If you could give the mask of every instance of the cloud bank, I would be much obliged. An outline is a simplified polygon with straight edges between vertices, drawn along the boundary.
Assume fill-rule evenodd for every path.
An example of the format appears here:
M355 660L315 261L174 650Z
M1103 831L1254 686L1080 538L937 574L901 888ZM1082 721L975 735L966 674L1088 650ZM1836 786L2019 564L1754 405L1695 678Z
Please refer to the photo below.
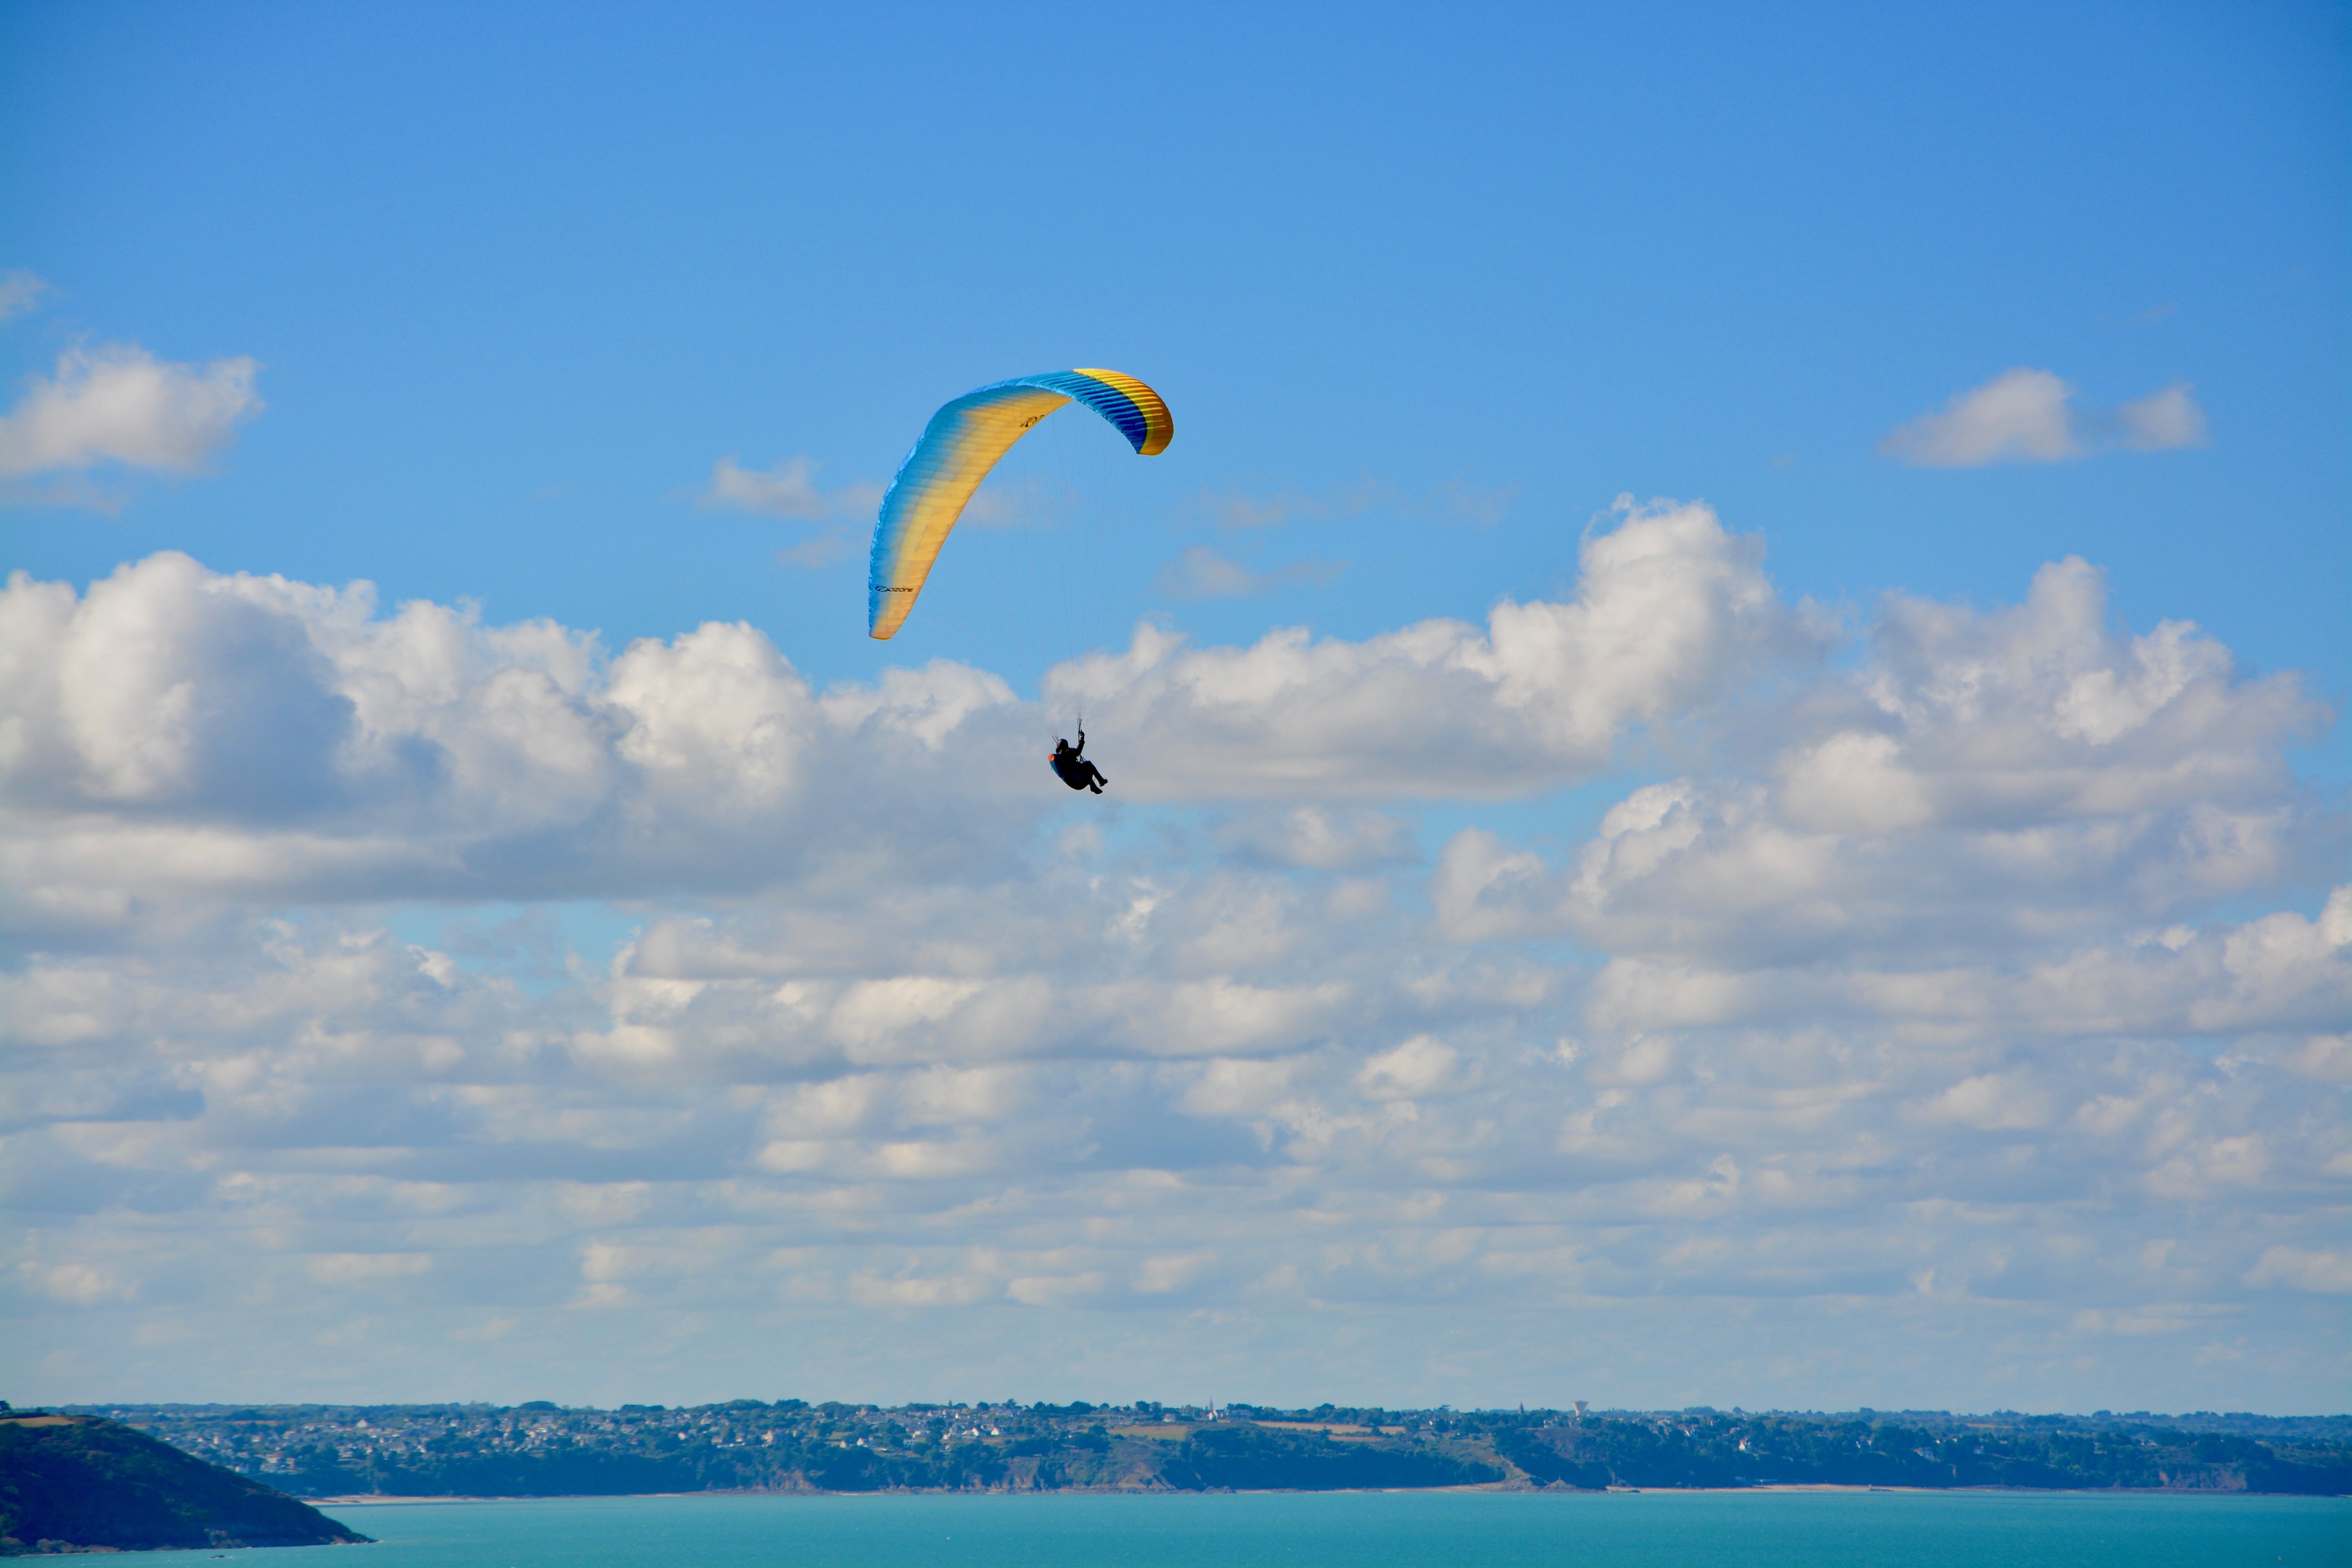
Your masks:
M1576 592L1349 642L1279 631L1247 647L1201 647L1156 626L1049 678L1086 695L1115 795L1074 805L1043 773L1038 715L989 673L944 662L819 690L757 629L719 624L615 650L552 623L484 627L462 611L148 557L81 592L17 575L0 597L0 866L13 954L0 981L28 1397L978 1395L1314 1397L2044 1405L2305 1405L2344 1368L2342 1191L2352 1172L2352 889L2328 888L2345 823L2286 761L2330 717L2293 675L2247 676L2195 626L2115 627L2090 564L2045 566L2014 606L1983 612L1895 595L1843 634L1772 588L1759 547L1697 506L1662 505L1580 541Z

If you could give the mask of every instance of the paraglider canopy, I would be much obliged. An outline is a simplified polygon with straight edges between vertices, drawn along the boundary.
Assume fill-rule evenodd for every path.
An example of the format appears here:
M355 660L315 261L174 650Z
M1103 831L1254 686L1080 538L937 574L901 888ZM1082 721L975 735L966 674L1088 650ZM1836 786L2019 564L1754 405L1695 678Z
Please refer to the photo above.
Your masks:
M1013 378L968 393L940 408L895 474L877 517L869 571L869 637L887 640L907 619L947 537L982 481L1010 447L1046 416L1073 401L1083 403L1120 431L1140 456L1158 455L1172 439L1172 417L1161 398L1140 380L1106 369L1082 369Z

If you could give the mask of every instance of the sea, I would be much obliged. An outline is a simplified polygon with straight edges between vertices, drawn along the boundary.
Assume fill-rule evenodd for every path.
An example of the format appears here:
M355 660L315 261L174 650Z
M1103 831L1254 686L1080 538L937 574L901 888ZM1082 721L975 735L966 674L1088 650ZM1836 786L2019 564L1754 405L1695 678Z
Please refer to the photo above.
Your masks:
M325 1510L377 1545L284 1549L268 1554L269 1568L327 1562L338 1568L1453 1568L1456 1565L1735 1568L1988 1568L2048 1564L2066 1568L2209 1568L2234 1564L2352 1565L2352 1500L2220 1495L1783 1490L1579 1494L1454 1491L1175 1495L715 1495L329 1505ZM144 1558L211 1562L228 1554L190 1551Z

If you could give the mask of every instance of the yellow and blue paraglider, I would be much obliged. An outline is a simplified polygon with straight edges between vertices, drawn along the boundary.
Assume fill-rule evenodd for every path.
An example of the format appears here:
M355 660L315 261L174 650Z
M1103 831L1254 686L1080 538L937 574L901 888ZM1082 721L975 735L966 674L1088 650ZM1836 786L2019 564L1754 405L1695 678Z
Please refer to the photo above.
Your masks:
M1073 401L1084 404L1118 429L1141 456L1158 455L1172 439L1172 419L1165 404L1150 387L1132 377L1106 369L1082 369L1018 377L980 388L941 406L899 467L883 500L874 538L869 573L869 637L887 640L906 620L951 529L984 478L1016 441L1050 413Z

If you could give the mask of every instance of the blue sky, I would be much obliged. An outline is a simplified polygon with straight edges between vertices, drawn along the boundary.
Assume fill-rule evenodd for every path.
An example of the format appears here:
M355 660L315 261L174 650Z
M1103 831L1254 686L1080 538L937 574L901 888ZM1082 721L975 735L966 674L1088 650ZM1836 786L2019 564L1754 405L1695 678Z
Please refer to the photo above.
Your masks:
M1371 477L1419 496L1454 481L1512 494L1511 528L1444 533L1375 513L1322 531L1347 580L1274 609L1343 636L1553 586L1558 534L1623 493L1703 498L1771 541L1774 575L1790 593L1856 602L1887 586L2000 600L2043 559L2075 551L2107 566L2126 616L2192 616L2262 665L2341 668L2346 549L2346 116L2341 21L2325 7L2043 7L1972 10L1662 8L1644 18L1502 10L1452 19L1260 8L1127 22L1092 6L1025 12L1024 23L713 7L686 22L594 8L342 12L93 6L20 10L8 86L11 256L59 290L5 345L21 375L76 334L131 338L174 360L252 354L270 408L215 481L162 488L111 525L19 514L13 552L29 570L84 579L164 542L227 569L376 580L387 596L475 597L496 620L550 615L623 640L720 616L793 632L793 656L825 676L887 656L842 637L862 562L808 575L770 566L761 529L695 515L688 502L722 451L757 466L806 453L830 483L884 479L935 403L1013 369L1090 362L1139 367L1179 405L1183 439L1138 483L1171 535L1186 497L1248 486L1320 492ZM2200 453L1956 475L1889 464L1872 447L1899 421L2018 364L2050 367L2105 405L2189 380L2218 436ZM1164 535L1105 585L1140 613ZM1268 617L1254 604L1202 624L1239 637Z
M17 1201L40 1397L734 1395L709 1324L803 1324L806 1396L1119 1394L1223 1345L1226 1396L1517 1399L1502 1363L1419 1358L1430 1321L1507 1351L1559 1312L1588 1312L1596 1352L1539 1395L1667 1402L2342 1408L2344 964L2328 900L2343 871L2352 481L2352 27L2326 5L1314 9L504 8L18 5L0 27L0 271L22 278L1 334L0 542L25 683L3 795L20 898L5 950L30 1117L15 1156L77 1173ZM870 499L939 402L1000 376L1077 364L1141 375L1174 407L1176 441L1147 462L1068 414L1017 450L897 642L862 636ZM1133 1220L1116 1259L1048 1114L1056 1096L1211 1184ZM1047 679L1094 698L1113 802L1089 816L1011 769L1064 709L1024 710ZM141 1229L164 1212L201 1216L293 1271L263 1314ZM1759 1319L1753 1352L1643 1358L1655 1291ZM1727 859L1665 889L1590 869L1682 812ZM1117 1019L1245 992L1271 1011L1214 1051L1152 1042ZM765 1296L646 1286L643 1257L784 1260ZM146 425L89 390L137 357L215 413ZM1001 1315L1062 1312L1088 1372L996 1360ZM2185 966L2140 1013L2087 1000L2129 953ZM672 1075L656 1117L626 1062L662 984ZM1644 1115L1674 1170L1579 1144L1603 1115ZM1017 1049L993 985L1097 1033ZM604 1336L662 1345L635 1380L570 1373ZM409 1330L351 1328L351 1283L414 1295ZM799 487L762 512L713 494L720 462ZM929 1361L857 1337L876 1307L924 1318ZM2200 1253L2203 1272L2102 1296L2119 1262ZM793 986L816 986L835 1056L795 1054ZM308 1105L332 1134L302 1157L262 1106ZM1755 1173L1795 1162L1844 1195L1771 1198ZM551 1346L529 1389L495 1384L514 1332ZM1442 656L1382 639L1438 616L1467 625ZM2295 957L2252 998L2245 953L2274 939ZM1051 1189L1057 1218L955 1225ZM1482 1321L1465 1281L1538 1279ZM439 986L338 980L339 952ZM374 1333L383 1373L355 1380L332 1350ZM1967 973L1982 994L1942 1016L1916 994ZM372 605L236 579L376 586ZM1491 1237L1544 1226L1545 1271ZM2050 1250L1979 1237L1999 1208ZM1325 1276L1284 1276L1334 1226ZM354 1110L352 1072L407 1110ZM264 1376L277 1342L320 1348Z

